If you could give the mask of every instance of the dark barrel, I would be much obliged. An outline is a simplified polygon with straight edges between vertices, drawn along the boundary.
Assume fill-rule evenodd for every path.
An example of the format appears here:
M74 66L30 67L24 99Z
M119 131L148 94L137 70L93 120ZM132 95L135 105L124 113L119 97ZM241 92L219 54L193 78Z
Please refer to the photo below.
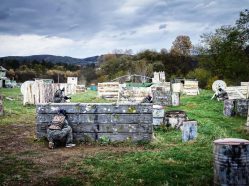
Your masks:
M249 142L248 140L232 138L226 138L224 139L219 139L214 141L214 147L213 151L214 155L214 185L231 186L248 186L249 184Z
M249 99L239 99L237 100L236 101L236 114L243 117L246 117L248 112Z
M228 100L224 100L224 107L223 114L226 116L232 116L235 114L235 110L234 106L235 108L234 104L234 100L230 100L226 99Z

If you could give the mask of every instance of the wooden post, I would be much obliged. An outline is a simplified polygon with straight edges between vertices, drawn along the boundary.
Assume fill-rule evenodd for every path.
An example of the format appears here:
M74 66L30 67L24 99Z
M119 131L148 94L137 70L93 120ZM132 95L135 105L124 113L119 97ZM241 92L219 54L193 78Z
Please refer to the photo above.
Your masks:
M197 121L193 121L189 120L190 121L183 121L182 137L182 141L184 142L196 139L197 135Z
M180 104L180 93L174 92L172 92L172 106L179 106Z
M164 113L165 115L164 107L160 105L153 105L153 126L157 126L156 127L164 124Z
M247 121L246 126L249 127L249 104L248 106L248 110Z
M3 106L3 97L4 96L0 95L0 116L3 116L4 111Z
M224 100L224 108L223 113L225 116L229 116L229 117L234 115L235 114L234 109L235 109L234 100Z

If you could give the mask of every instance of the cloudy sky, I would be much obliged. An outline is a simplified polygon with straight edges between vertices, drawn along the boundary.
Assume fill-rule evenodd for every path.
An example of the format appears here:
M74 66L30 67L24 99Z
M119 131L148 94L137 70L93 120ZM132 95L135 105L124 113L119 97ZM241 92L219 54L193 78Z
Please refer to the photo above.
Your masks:
M234 24L235 20L239 17L239 12L249 7L249 0L1 0L0 9L0 56L48 54L56 55L77 57L82 58L106 53L110 53L116 49L132 49L134 53L138 52L145 49L154 49L159 51L162 48L170 49L173 41L179 35L186 35L190 36L192 43L197 44L202 33L213 31L222 25L229 25Z

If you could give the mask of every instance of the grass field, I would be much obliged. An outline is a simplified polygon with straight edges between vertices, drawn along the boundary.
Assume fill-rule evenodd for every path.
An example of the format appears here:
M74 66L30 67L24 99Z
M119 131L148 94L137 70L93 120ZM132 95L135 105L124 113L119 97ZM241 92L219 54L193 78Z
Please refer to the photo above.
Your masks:
M0 185L107 185L213 185L213 140L224 137L232 137L249 139L249 137L244 128L246 118L236 117L228 118L223 115L223 103L210 99L212 95L212 91L201 91L201 95L193 97L181 97L181 106L177 107L167 107L166 110L182 110L186 111L189 118L198 121L198 137L195 141L184 143L181 140L181 132L176 130L166 128L155 131L155 138L150 144L131 144L127 143L111 144L106 145L102 144L78 144L76 148L70 149L64 148L60 148L53 150L48 150L46 141L38 141L34 139L35 129L35 106L22 106L20 91L17 89L0 89L0 94L16 99L12 101L4 99L5 116L0 118L0 128L1 132L0 141ZM74 95L71 102L104 102L105 100L96 98L96 92L90 91L83 94Z

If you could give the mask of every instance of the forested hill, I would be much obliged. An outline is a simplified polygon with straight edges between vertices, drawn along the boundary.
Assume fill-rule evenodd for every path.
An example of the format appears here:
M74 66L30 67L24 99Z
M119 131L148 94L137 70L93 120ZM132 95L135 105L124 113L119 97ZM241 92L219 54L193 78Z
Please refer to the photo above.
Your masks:
M63 64L77 65L84 66L88 64L97 64L101 57L102 56L95 56L79 59L81 58L76 58L65 56L44 55L43 55L34 55L30 56L13 56L1 57L0 60L1 62L12 61L16 61L20 63L31 62L35 61L40 62L47 62L51 63L56 64L60 63Z

